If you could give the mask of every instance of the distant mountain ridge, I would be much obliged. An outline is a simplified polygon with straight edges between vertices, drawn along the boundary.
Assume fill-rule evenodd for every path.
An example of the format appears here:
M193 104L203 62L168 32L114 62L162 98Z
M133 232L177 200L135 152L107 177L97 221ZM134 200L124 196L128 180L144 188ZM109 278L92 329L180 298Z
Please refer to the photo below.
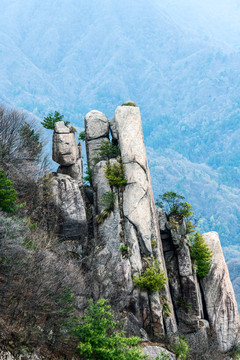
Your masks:
M201 231L217 230L226 247L237 242L240 228L239 155L239 136L240 50L235 46L239 31L232 29L233 43L227 42L230 37L224 29L211 36L218 19L212 10L216 6L216 14L222 14L225 10L223 1L206 3L195 0L190 8L185 1L168 1L160 5L158 1L114 1L107 0L87 2L78 0L62 1L25 2L21 0L3 1L0 17L0 101L28 110L41 118L51 111L58 110L79 127L83 127L83 117L89 110L99 109L111 117L116 106L129 99L134 101L141 107L145 139L148 150L155 195L168 190L175 190L185 196L201 218L200 227ZM238 10L237 3L233 0L231 4L236 13L232 20L235 25ZM195 7L203 11L201 20L194 12ZM207 32L200 31L212 19ZM226 14L225 24L229 24L230 14ZM194 16L200 21L194 25Z

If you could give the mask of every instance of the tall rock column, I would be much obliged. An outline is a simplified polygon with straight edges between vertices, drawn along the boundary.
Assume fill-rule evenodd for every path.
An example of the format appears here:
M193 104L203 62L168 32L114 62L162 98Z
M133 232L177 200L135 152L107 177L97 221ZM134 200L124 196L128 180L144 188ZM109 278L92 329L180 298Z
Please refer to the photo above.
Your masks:
M166 272L165 264L160 237L157 217L152 190L151 182L143 136L142 127L142 123L139 108L131 106L120 106L116 109L114 120L111 121L112 127L116 128L116 135L121 153L122 161L125 167L125 174L127 179L127 183L123 195L123 207L125 235L131 249L131 253L130 260L133 272L137 272L142 271L145 265L151 263L151 258L160 262L162 269ZM164 334L165 330L170 333L176 331L176 324L168 285L166 285L164 290L166 299L171 310L171 315L165 315L165 328L163 325L161 300L159 293L149 294L149 304L151 309L153 326L153 331Z
M213 255L212 262L209 274L201 280L203 295L205 299L206 307L209 319L210 325L216 332L217 340L223 352L229 351L235 345L239 330L239 317L237 305L235 298L235 296L230 279L228 269L223 254L218 234L215 232L204 233L204 239L211 251L212 249Z

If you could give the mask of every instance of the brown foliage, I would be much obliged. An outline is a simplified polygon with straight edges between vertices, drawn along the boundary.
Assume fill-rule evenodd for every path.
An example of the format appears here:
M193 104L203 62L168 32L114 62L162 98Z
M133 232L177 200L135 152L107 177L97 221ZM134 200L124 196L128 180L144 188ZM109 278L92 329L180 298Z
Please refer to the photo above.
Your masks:
M68 244L58 243L56 239L49 239L43 231L27 221L16 218L12 218L0 213L0 236L1 240L0 246L0 346L12 352L18 352L23 348L36 351L37 350L47 358L52 359L71 358L75 351L76 345L66 331L65 323L73 315L79 315L79 310L75 304L87 304L87 297L83 276L79 262L77 251L77 244L70 242Z

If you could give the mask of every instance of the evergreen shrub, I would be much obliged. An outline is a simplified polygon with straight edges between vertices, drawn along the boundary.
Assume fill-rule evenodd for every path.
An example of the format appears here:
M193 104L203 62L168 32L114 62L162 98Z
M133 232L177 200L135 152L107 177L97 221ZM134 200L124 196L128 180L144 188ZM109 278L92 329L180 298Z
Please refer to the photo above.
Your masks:
M211 264L213 254L211 250L210 250L203 237L198 231L194 235L190 236L191 245L192 245L190 250L191 252L191 256L196 262L197 273L199 277L205 277L209 272Z
M77 347L78 353L83 356L85 360L147 360L147 356L143 355L139 346L141 339L137 337L125 337L125 333L117 328L117 323L113 318L113 314L109 311L110 307L105 299L100 299L94 304L92 300L90 301L87 310L86 315L77 320L72 330L73 335L80 341Z
M104 141L100 147L100 148L96 157L92 160L95 165L99 162L103 160L107 160L108 161L113 158L120 156L120 149L115 145L111 142L107 141Z
M190 347L188 345L186 340L184 336L180 336L182 337L177 337L175 342L172 348L176 355L178 360L183 360L187 359L187 357L190 351Z
M108 180L110 186L122 187L126 185L127 184L127 180L124 176L124 165L120 157L118 157L117 162L112 163L108 162L105 167L105 175Z
M0 209L1 209L6 212L13 212L15 208L15 206L17 202L17 195L14 188L13 183L12 181L7 178L2 169L0 169Z
M44 128L52 130L54 130L54 126L56 122L64 120L63 119L64 115L62 115L57 111L55 111L53 115L53 113L49 113L47 117L44 117L44 121L40 123L42 124ZM70 124L70 122L68 121L66 121L64 122L66 126Z
M151 267L150 265L143 271L136 276L134 278L135 283L138 288L148 291L150 293L155 292L161 290L166 283L167 279L166 279L164 271L160 269L160 264L158 261L154 261L153 265Z

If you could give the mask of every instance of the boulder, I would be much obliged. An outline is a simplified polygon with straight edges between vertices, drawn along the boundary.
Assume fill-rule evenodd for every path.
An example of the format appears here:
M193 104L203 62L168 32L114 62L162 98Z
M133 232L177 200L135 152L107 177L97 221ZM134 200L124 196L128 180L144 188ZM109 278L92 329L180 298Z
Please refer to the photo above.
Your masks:
M201 279L201 284L210 326L215 330L217 338L221 351L226 352L232 349L236 342L239 330L239 317L237 305L231 281L230 280L228 269L224 258L218 234L215 232L203 233L204 239L210 249L213 253L212 264L208 275Z
M65 126L63 121L60 121L55 124L54 132L53 137L53 150L52 157L54 161L61 165L68 166L75 164L77 160L79 157L79 151L74 133L70 133L70 132L69 128Z
M109 123L106 115L101 112L96 110L91 110L85 117L85 122L86 140L88 141L96 139L102 137L108 137L109 131Z
M54 129L55 133L62 134L69 134L70 132L70 131L69 127L65 125L64 121L59 121L54 124Z

